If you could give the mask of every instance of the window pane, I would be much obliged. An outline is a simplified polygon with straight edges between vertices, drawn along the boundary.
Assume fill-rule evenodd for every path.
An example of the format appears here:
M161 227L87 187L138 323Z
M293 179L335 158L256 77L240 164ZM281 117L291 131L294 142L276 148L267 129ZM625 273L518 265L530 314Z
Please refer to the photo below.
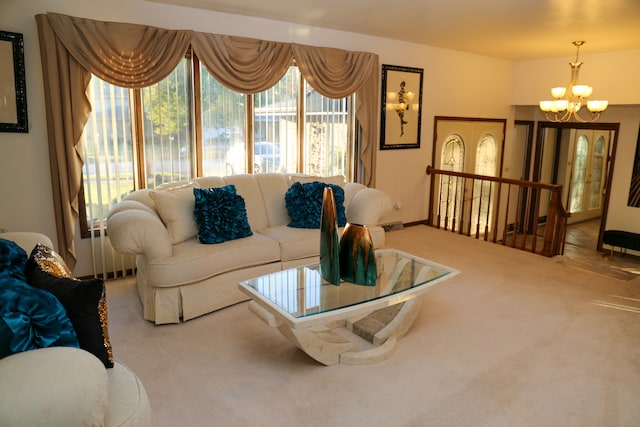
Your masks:
M152 86L142 89L142 99L145 165L148 188L154 188L163 183L182 180L187 180L191 178L191 134L189 125L191 121L190 110L190 71L188 59L183 59L176 69L164 80Z
M302 172L310 175L327 176L341 174L349 177L348 164L348 146L351 140L349 133L350 126L348 110L350 97L339 99L328 98L318 93L309 85L305 81L304 88L304 163L302 167Z
M300 82L300 75L297 67L291 66L281 80L273 87L265 91L254 95L254 113L253 117L254 125L254 152L253 167L254 173L271 172L295 172L296 168L298 148L297 138L298 132L297 115L298 98Z
M92 76L88 92L92 107L92 111L84 130L83 139L83 180L86 211L86 217L90 228L96 225L96 221L105 219L113 205L134 189L134 168L129 105L129 91L105 82L96 77Z
M245 166L244 156L245 126L245 95L232 91L215 80L202 64L200 68L201 82L202 145L202 163L204 176L222 176L226 174L240 173L244 172ZM242 151L229 153L232 147L242 145Z

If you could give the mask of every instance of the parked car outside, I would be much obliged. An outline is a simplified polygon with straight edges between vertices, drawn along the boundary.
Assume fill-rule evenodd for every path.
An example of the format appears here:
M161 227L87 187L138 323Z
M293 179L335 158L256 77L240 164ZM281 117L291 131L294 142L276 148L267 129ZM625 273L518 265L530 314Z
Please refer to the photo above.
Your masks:
M285 172L285 167L281 164L280 151L280 146L271 142L256 142L254 145L254 158L253 173L278 172ZM226 162L226 174L231 175L235 173L243 173L245 170L245 143L236 143L227 151Z

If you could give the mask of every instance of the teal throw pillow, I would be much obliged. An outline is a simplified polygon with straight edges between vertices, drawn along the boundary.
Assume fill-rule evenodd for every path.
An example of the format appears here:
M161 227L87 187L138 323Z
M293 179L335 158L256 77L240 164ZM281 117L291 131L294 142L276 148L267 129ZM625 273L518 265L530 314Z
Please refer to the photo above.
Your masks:
M297 182L292 184L285 194L285 202L291 221L288 225L289 227L300 228L319 229L321 221L324 187L331 187L333 191L336 208L336 216L339 228L346 226L346 213L344 205L344 201L345 197L343 188L337 185L324 183L316 181L304 184Z
M14 242L10 240L0 238L0 277L11 277L20 280L25 280L24 268L27 260L27 255L23 248Z
M217 188L194 188L195 205L194 214L198 228L198 240L204 244L215 244L250 236L253 234L248 221L244 199L236 193L236 189L233 184Z
M0 342L0 351L3 356L39 348L59 346L79 347L79 342L73 326L67 314L65 309L55 296L48 292L29 286L26 282L10 277L0 277Z

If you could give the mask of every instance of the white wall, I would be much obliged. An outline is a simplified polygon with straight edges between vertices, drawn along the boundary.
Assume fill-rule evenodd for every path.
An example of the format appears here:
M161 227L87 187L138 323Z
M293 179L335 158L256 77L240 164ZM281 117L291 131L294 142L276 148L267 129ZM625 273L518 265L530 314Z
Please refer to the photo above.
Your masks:
M30 132L26 134L0 133L0 227L12 230L30 230L42 232L56 239L50 177L42 78L35 15L39 13L54 12L99 20L138 23L168 28L193 30L323 46L378 53L381 64L390 64L424 69L423 110L420 149L411 149L378 151L376 178L377 186L401 204L400 218L404 223L427 219L428 180L424 168L431 163L434 116L506 118L508 125L505 159L508 159L514 109L511 105L525 105L512 100L530 97L512 90L514 69L518 80L528 80L520 65L501 60L393 40L303 26L287 23L167 5L139 0L56 0L2 0L0 7L0 29L24 34ZM79 265L75 270L78 275L90 274L88 242L78 239ZM627 164L616 178L620 186L631 173ZM545 81L541 90L536 92L545 93L551 83ZM635 117L635 132L638 128L637 114L629 113ZM591 83L600 91L598 80ZM568 78L568 69L559 76ZM631 101L640 103L640 94Z

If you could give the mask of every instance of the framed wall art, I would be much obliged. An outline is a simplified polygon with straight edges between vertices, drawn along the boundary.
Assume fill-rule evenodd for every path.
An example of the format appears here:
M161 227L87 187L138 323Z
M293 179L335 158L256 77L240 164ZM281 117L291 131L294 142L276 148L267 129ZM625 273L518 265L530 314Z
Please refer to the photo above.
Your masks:
M423 69L382 64L382 71L381 129L380 136L380 149L398 149L419 148L420 144L422 97Z
M27 104L24 57L24 46L22 34L2 31L0 31L0 132L28 132L27 115Z

